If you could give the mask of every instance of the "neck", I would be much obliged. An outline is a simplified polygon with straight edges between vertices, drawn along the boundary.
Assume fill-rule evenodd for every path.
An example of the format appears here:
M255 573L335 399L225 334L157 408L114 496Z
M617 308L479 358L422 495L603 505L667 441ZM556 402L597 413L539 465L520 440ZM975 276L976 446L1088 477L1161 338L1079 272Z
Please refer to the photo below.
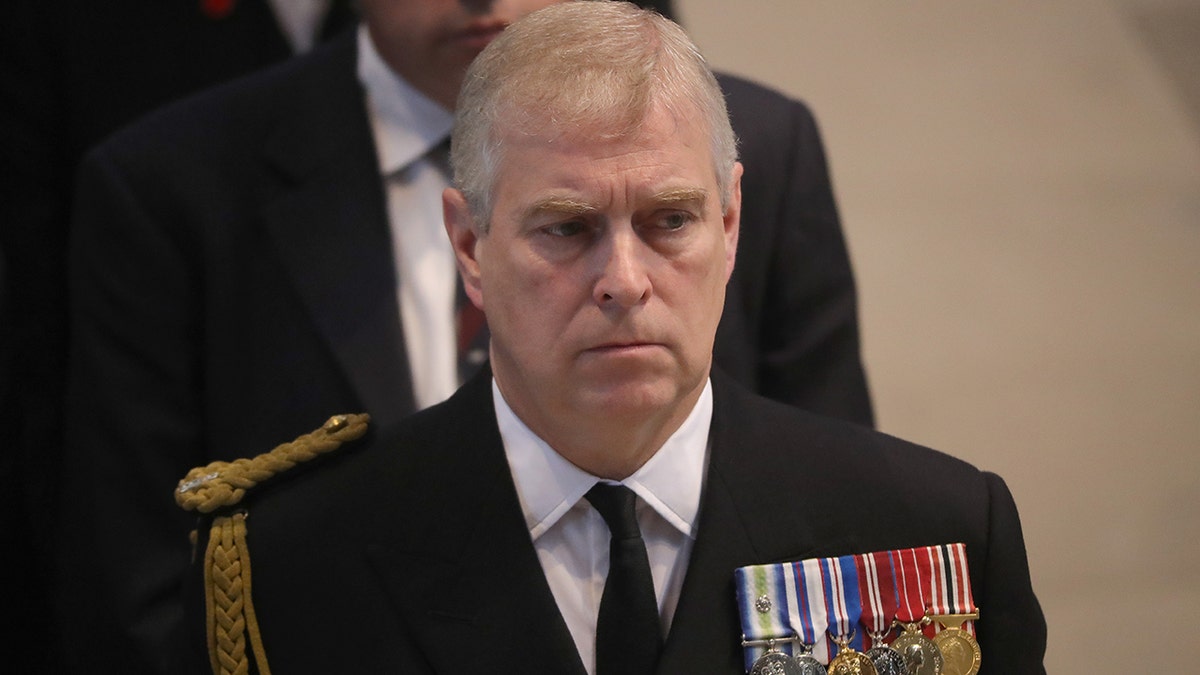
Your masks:
M624 480L641 468L683 424L692 412L707 382L706 377L691 391L670 406L648 412L642 411L635 415L614 415L599 411L589 414L563 415L525 409L519 396L515 399L504 392L503 382L496 380L511 409L531 431L548 444L554 451L580 469L598 477L616 481ZM561 420L569 420L570 424L562 424Z

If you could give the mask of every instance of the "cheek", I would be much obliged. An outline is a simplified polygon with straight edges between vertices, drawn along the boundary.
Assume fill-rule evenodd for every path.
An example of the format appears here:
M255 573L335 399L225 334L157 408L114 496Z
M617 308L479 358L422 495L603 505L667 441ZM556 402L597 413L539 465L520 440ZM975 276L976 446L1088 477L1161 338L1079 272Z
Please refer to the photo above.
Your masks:
M560 331L572 311L574 290L568 275L557 273L525 260L505 259L499 264L488 265L483 279L484 287L484 306L489 312L498 315L492 320L515 334L518 341L523 336Z

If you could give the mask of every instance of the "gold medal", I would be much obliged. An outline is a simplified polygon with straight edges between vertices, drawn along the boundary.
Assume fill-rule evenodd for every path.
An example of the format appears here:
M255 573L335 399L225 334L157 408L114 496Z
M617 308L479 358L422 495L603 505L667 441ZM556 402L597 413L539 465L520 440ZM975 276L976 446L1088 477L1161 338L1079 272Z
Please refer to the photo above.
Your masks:
M839 647L838 654L830 662L828 668L829 675L878 675L872 660L864 654L853 649L850 645L850 641L853 637L853 632L850 638L834 637L834 641Z
M942 624L944 629L935 636L933 641L943 656L944 662L944 675L977 675L981 661L981 649L974 637L961 627L966 620L978 620L980 614L976 611L970 614L936 615L931 618Z
M892 648L901 654L904 659L907 670L907 675L942 675L944 671L944 658L935 643L924 636L920 628L923 623L928 623L929 619L925 617L921 622L913 623L903 623L904 632L892 642Z

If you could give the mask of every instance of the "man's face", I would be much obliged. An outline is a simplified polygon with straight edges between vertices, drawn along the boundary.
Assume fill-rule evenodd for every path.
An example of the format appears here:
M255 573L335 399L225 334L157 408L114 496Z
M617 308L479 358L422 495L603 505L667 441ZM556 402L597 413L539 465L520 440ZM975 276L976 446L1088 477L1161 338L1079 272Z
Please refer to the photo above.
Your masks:
M448 109L452 109L466 68L485 46L509 24L531 12L564 0L361 0L361 11L375 46L388 64L415 87Z
M447 192L447 220L471 298L485 310L492 336L492 367L506 400L536 432L545 420L624 420L632 424L686 407L685 415L702 389L710 367L714 335L723 307L725 285L733 268L740 209L740 164L733 170L730 206L722 212L708 137L702 125L676 119L656 107L635 138L607 139L584 133L567 138L500 131L504 156L495 176L490 231L481 236L465 227L461 194Z

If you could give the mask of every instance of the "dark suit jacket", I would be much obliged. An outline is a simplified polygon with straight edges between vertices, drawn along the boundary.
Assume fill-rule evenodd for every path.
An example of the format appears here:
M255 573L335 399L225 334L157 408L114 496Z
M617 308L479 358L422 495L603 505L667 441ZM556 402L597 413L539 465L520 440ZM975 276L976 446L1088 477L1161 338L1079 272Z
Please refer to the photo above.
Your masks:
M545 579L522 514L495 421L489 375L485 371L445 403L408 419L395 433L351 449L310 471L302 468L238 505L249 512L247 545L253 573L253 598L269 663L278 673L335 672L473 673L478 672L583 673L582 666ZM962 541L966 543L975 598L983 618L977 624L985 672L1012 675L1044 673L1045 623L1031 586L1017 510L1002 480L946 455L862 428L822 418L754 396L720 374L714 376L714 410L710 441L711 454L694 548L659 671L663 673L743 673L733 574L738 566ZM199 567L191 575L185 652L194 664L205 664Z
M67 345L66 248L69 214L73 196L71 178L83 153L112 132L159 105L292 56L266 0L236 0L227 14L206 16L203 0L122 0L116 3L87 0L7 0L0 11L0 177L0 251L7 261L0 284L8 289L8 302L0 308L0 424L7 438L0 446L0 530L24 544L25 555L11 563L20 569L14 576L27 580L9 598L21 610L0 617L0 648L12 656L5 665L13 672L55 672L54 651L36 652L24 646L44 642L53 631L47 589L52 534L55 529L62 454L63 401Z
M414 409L399 313L383 190L355 66L355 42L348 38L312 54L166 109L115 136L88 157L80 172L72 249L73 341L65 485L62 607L71 652L101 660L114 645L123 656L153 653L180 612L174 601L188 552L183 538L191 523L169 500L174 483L194 465L252 455L316 426L334 411L367 411L385 431ZM745 81L724 77L746 165L740 250L716 347L716 359L736 378L773 397L868 424L872 420L859 353L854 287L817 131L805 106Z

